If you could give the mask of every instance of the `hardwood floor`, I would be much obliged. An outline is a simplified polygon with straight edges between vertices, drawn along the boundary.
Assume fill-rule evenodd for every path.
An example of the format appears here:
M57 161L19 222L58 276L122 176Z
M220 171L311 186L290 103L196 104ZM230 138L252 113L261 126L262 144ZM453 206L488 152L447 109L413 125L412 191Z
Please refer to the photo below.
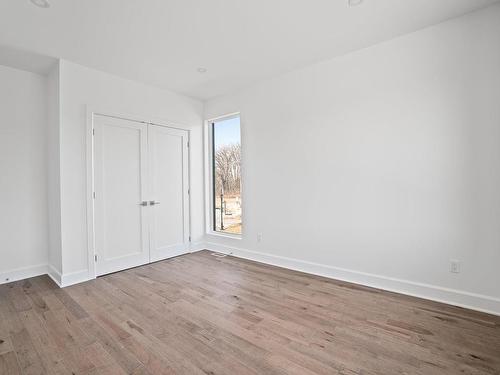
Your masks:
M500 374L500 318L481 313L260 264L231 257L217 258L204 251L101 277L95 280L63 289L59 288L46 276L0 285L0 374L302 374Z

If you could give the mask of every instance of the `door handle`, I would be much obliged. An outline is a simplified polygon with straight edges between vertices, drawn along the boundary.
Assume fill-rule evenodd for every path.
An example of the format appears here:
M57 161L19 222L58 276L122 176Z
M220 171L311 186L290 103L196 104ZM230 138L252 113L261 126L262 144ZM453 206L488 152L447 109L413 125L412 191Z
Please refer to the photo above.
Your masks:
M162 203L159 201L150 201L149 204L153 206L154 205L156 205Z
M142 202L138 204L142 206L147 206L148 204L148 202L146 201L142 201Z

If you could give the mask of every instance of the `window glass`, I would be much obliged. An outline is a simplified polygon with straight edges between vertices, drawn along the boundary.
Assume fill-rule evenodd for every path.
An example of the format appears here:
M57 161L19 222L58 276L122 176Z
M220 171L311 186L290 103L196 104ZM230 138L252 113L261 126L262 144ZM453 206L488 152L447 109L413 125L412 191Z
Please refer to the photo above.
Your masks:
M213 200L213 231L235 234L241 234L242 225L241 214L242 216L241 199L241 152L240 117L233 117L219 120L212 123L212 158L213 178L212 182Z

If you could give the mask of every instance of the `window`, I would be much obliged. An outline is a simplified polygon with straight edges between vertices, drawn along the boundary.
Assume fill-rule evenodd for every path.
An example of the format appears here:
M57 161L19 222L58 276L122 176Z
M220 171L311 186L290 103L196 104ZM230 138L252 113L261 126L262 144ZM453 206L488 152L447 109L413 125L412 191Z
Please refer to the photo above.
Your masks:
M241 182L241 151L240 120L239 116L232 116L213 121L210 123L211 141L211 155L212 179L211 183L212 191L212 231L240 235L242 231Z

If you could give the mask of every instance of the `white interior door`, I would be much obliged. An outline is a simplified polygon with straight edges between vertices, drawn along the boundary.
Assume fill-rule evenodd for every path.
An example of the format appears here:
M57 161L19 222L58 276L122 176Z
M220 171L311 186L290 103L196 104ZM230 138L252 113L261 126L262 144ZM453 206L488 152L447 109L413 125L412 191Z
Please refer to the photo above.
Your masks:
M179 255L188 251L189 245L189 222L188 169L188 131L153 125L149 125L148 136L150 168L150 201L151 223L150 233L151 255L151 262Z
M96 275L101 275L147 263L150 261L148 212L149 207L145 205L147 201L148 157L147 146L148 148L147 124L104 116L94 116L94 172L95 198L94 202L95 222L95 251L98 258L96 265Z

